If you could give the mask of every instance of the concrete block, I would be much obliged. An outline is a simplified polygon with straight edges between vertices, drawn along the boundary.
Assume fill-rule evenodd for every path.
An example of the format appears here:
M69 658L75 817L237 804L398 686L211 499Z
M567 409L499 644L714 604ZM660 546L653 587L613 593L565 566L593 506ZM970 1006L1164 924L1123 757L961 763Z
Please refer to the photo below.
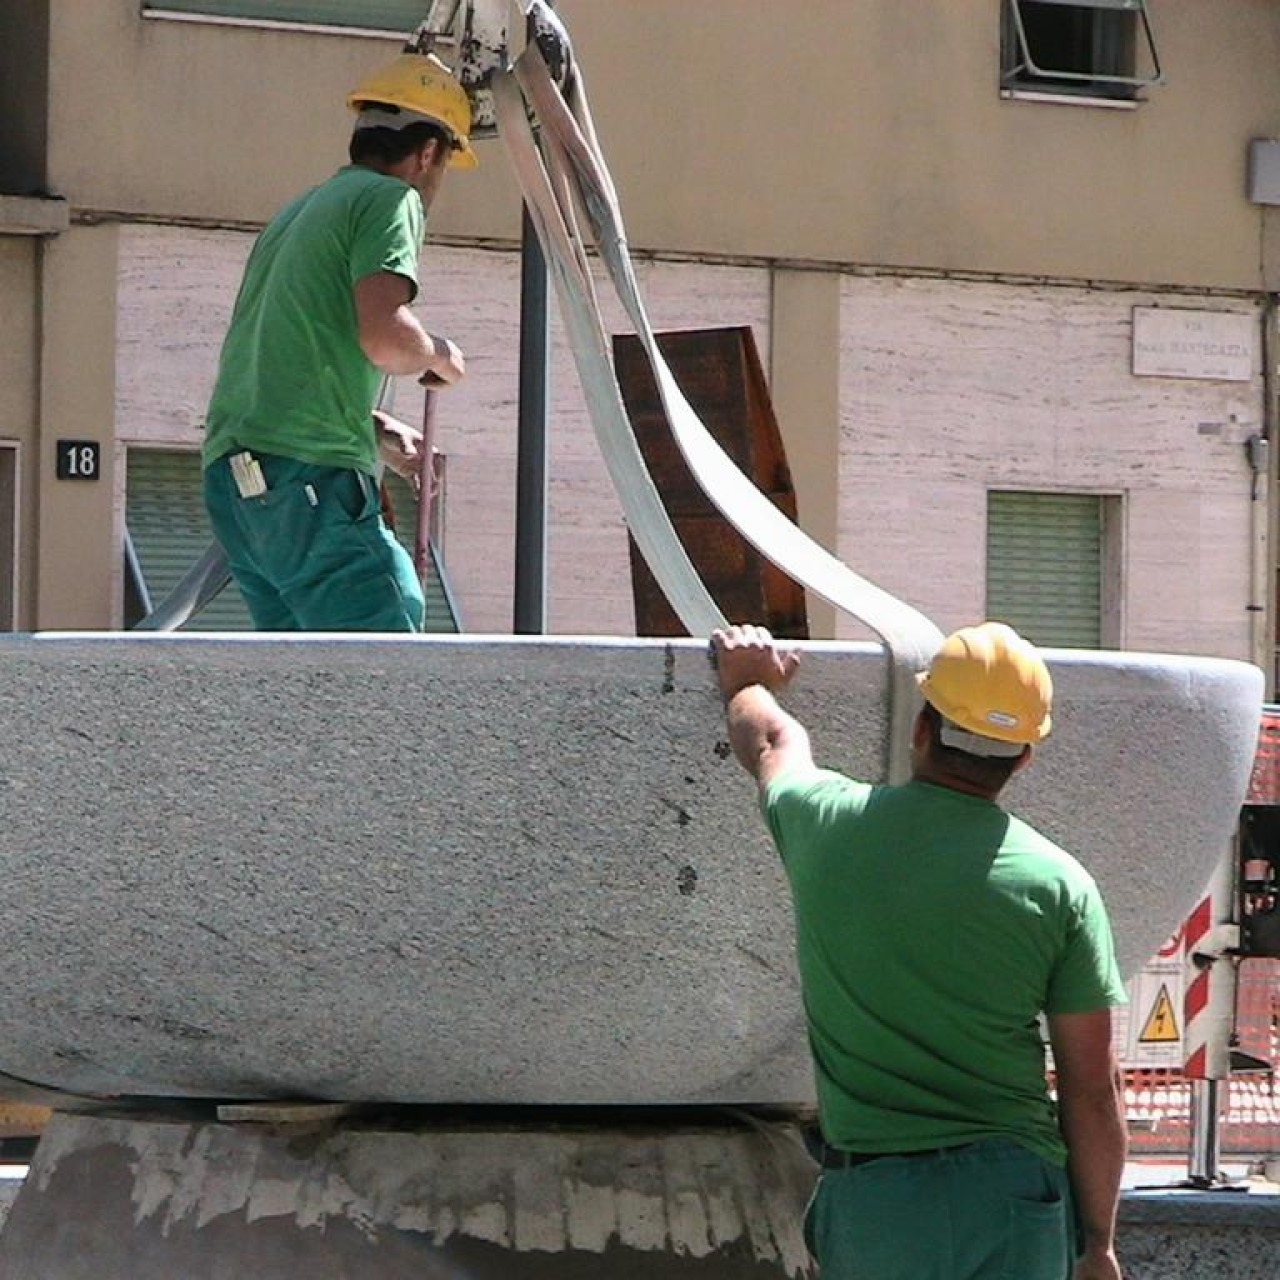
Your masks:
M0 1240L0 1280L222 1280L233 1275L260 1280L435 1280L591 1280L606 1275L624 1280L801 1280L812 1273L799 1224L814 1172L795 1134L726 1123L500 1129L458 1126L415 1131L346 1128L312 1132L155 1119L59 1116L45 1136Z
M0 869L7 899L0 927L9 997L0 1007L0 1073L74 1094L524 1104L808 1103L813 1089L794 969L788 893L747 779L730 756L703 643L493 638L103 636L0 637ZM1091 866L1110 900L1125 969L1132 973L1179 923L1228 845L1252 762L1263 683L1255 668L1229 661L1060 651L1049 655L1059 693L1054 737L1012 790L1009 803ZM789 705L811 726L819 760L867 778L880 776L887 721L887 662L874 644L811 644Z
M1126 1280L1270 1280L1276 1273L1276 1260L1280 1253L1280 1196L1273 1194L1251 1194L1238 1187L1204 1192L1188 1191L1127 1192L1122 1198L1118 1216L1118 1254Z
M603 1274L629 1280L781 1280L812 1275L801 1235L802 1212L817 1174L794 1125L668 1114L542 1120L508 1124L412 1121L409 1112L391 1124L345 1119L338 1124L218 1124L179 1115L55 1116L23 1182L1 1183L0 1280L220 1280L227 1275L251 1275L257 1280L346 1279L594 1280ZM1119 1206L1118 1251L1127 1280L1271 1280L1280 1239L1280 1195L1213 1191L1126 1191Z

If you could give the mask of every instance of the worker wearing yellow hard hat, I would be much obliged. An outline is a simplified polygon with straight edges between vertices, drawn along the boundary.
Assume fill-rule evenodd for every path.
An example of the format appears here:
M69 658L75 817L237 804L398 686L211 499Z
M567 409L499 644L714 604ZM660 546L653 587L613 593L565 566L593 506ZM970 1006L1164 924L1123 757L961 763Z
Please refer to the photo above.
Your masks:
M942 716L941 744L986 757L1019 757L1026 746L1038 744L1048 736L1051 726L1052 681L1044 662L1033 646L1005 624L991 622L958 630L946 639L927 670L918 677L922 695Z
M402 123L411 123L411 118L435 124L446 132L451 152L449 163L454 168L473 169L479 163L470 143L471 107L465 91L449 69L434 55L403 53L394 62L369 76L347 95L347 105L358 114L377 112L379 126L384 123L383 114L388 106L405 115Z
M1126 1000L1106 911L1096 885L1080 862L998 804L1003 788L1051 732L1053 683L1036 648L1006 624L989 621L948 635L918 682L925 701L913 724L911 780L901 785L873 785L815 765L807 730L777 702L801 660L759 627L733 627L712 637L733 752L758 783L761 807L790 881L799 965L822 1128L813 1145L824 1171L807 1213L806 1234L824 1280L983 1280L1015 1275L1021 1280L1120 1280L1114 1249L1114 1220L1125 1150L1124 1104L1115 1088L1110 1009ZM1057 1105L1048 1093L1040 1018L1046 1018L1057 1070Z
M426 330L410 306L419 293L418 266L427 213L449 168L474 168L468 95L447 67L432 55L406 52L361 82L345 99L355 115L347 165L288 205L269 222L250 254L224 345L207 417L204 448L206 507L239 589L259 630L416 631L422 627L426 604L412 559L383 519L378 479L385 464L414 483L419 475L421 432L374 410L385 376L416 376L427 386L448 387L465 375L465 359L455 342Z

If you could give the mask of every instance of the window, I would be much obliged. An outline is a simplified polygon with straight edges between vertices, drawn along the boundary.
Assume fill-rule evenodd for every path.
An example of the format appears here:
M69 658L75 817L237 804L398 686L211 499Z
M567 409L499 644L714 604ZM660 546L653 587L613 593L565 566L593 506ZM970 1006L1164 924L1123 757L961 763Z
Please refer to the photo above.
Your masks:
M18 494L18 449L15 444L0 443L0 632L10 632L17 628L17 556L19 517Z
M1118 537L1120 498L1088 494L993 491L988 493L987 518L986 614L990 618L1005 621L1040 646L1076 648L1116 647L1120 640L1118 592Z
M126 524L143 590L126 601L126 626L133 626L144 615L143 594L154 609L214 541L204 505L201 460L197 453L131 448L127 455ZM461 627L436 538L442 517L443 495L443 458L437 455L437 494L432 513L435 560L426 587L426 632L457 632ZM189 628L204 631L250 631L251 621L239 592L230 585L189 622ZM401 478L388 474L387 485L395 515L397 536L412 556L416 526L417 498ZM132 574L125 572L127 592Z
M1003 0L1001 87L1006 96L1031 97L1080 97L1108 101L1137 101L1141 87L1159 82L1162 74L1145 0Z
M402 36L412 33L424 19L428 7L424 0L157 0L142 4L145 16L155 16L292 25L394 33Z
M214 541L203 504L201 463L199 454L130 448L127 454L126 500L126 526L147 601L152 608L159 604ZM239 631L251 629L250 618L237 591L226 588L189 624L196 630ZM138 621L126 600L126 626Z

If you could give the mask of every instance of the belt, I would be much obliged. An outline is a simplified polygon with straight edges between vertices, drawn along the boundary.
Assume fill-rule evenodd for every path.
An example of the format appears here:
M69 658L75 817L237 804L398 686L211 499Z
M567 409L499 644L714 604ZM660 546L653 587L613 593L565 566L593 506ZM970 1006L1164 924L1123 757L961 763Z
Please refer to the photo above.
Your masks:
M834 1170L847 1169L883 1159L915 1159L953 1153L969 1145L906 1151L866 1153L843 1150L824 1143L821 1149L819 1162L824 1169Z

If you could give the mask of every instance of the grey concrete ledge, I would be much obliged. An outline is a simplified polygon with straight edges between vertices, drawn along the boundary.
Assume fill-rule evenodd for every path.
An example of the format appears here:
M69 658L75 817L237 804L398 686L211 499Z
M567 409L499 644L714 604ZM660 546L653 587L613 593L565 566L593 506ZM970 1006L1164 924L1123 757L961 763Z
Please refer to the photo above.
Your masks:
M1134 1190L1123 1193L1119 1208L1119 1222L1131 1225L1183 1225L1201 1227L1250 1227L1275 1233L1277 1248L1280 1252L1280 1193L1253 1193L1243 1190L1205 1190L1180 1189L1162 1190Z
M56 235L67 231L70 226L70 205L64 198L8 195L0 195L0 235Z

